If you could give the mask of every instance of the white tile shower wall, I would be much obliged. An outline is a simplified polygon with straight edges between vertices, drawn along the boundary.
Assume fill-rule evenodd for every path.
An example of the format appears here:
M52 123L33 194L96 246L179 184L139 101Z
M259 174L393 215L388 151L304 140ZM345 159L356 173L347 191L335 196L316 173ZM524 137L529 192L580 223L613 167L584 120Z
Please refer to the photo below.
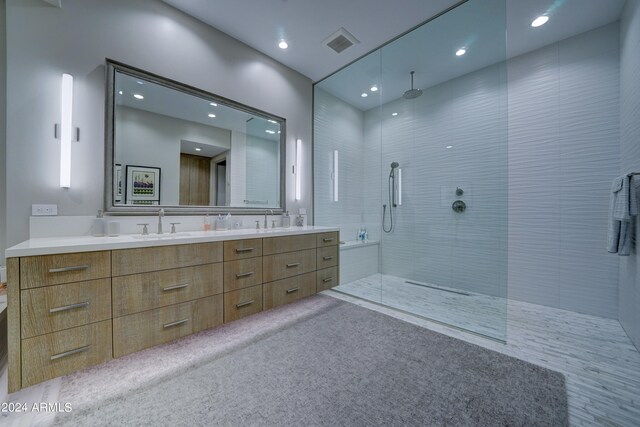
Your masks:
M356 240L357 229L364 224L363 217L365 195L364 172L367 168L363 154L364 150L363 145L363 112L340 100L317 86L314 97L315 111L314 136L314 175L315 221L317 225L340 225L342 241ZM333 202L333 150L339 150L339 202Z
M364 221L369 224L381 224L381 204L387 204L387 178L392 160L403 166L404 189L403 206L394 210L395 233L382 236L381 271L388 274L496 295L501 292L507 273L509 298L606 317L617 317L618 260L604 251L610 179L619 171L618 103L619 99L618 25L614 23L509 60L508 65L508 151L505 147L504 86L499 83L506 64L498 64L429 89L414 102L399 100L364 113ZM461 198L470 206L464 215L453 214L451 206L457 186L466 192ZM325 112L323 133L316 127L316 138L322 138L334 131ZM637 144L629 144L629 158L637 158ZM636 264L630 264L631 273L637 282ZM505 234L508 220L508 254ZM349 176L360 177L354 169ZM630 91L629 98L638 100ZM323 203L316 197L318 208Z
M611 180L619 171L619 73L618 24L614 23L512 59L508 62L509 118L509 298L605 317L617 317L618 259L605 252L609 190Z
M628 0L622 13L620 37L620 129L621 151L621 173L640 172L640 55L640 0ZM640 252L638 248L638 233L640 233L640 219L636 218L635 231L635 243L630 257L620 257L619 318L621 324L637 348L640 349Z
M498 64L427 89L421 97L411 101L401 99L365 113L374 121L381 117L382 173L379 182L383 189L382 204L388 204L387 187L391 161L397 161L402 168L403 188L402 205L394 209L394 232L382 236L381 259L383 273L408 279L506 297L506 192L507 155L505 65ZM451 205L458 198L468 204L465 213L453 212ZM459 186L465 192L461 197L454 194Z

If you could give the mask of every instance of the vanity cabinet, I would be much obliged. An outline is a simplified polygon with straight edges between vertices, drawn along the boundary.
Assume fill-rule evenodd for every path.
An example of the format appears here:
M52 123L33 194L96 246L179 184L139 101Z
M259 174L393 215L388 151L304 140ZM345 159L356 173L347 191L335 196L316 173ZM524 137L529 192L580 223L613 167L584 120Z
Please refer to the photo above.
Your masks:
M9 285L8 292L9 336L9 392L151 347L304 298L338 285L339 253L339 232L308 233L285 236L184 244L8 258Z

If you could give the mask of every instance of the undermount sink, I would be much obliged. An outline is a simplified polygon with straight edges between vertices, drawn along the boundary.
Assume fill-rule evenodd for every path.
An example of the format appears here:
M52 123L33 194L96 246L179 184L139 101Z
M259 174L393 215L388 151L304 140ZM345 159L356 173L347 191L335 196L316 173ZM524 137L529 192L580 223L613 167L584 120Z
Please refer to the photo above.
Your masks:
M156 239L170 239L174 238L187 237L192 235L187 232L178 232L176 233L165 233L160 235L158 234L141 235L141 234L132 235L131 237L135 239L145 240Z

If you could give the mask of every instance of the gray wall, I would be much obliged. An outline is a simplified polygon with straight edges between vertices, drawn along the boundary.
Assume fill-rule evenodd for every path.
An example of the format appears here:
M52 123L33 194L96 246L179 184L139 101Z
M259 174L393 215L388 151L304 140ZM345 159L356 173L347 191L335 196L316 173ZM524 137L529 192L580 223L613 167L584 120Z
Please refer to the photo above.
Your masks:
M287 174L287 204L290 211L298 207L311 208L311 161L312 87L309 79L237 41L157 0L109 0L65 0L61 9L50 6L40 0L7 0L7 186L11 205L7 207L7 244L12 245L28 238L28 219L32 203L57 203L59 215L90 215L102 207L105 76L105 56L264 110L287 119L287 167L291 170L294 159L296 137L305 143L303 155L303 200L294 202L293 174ZM59 119L60 75L64 72L74 74L74 125L81 128L82 142L72 144L72 187L67 190L59 188L59 145L53 137L53 126Z
M610 183L619 170L619 57L618 24L614 23L510 60L508 65L509 85L509 298L610 318L617 318L618 292L618 259L605 251Z
M0 0L0 266L5 264L4 248L6 248L7 214L6 207L8 201L6 195L6 104L6 15L5 17L6 4L5 0Z
M621 101L620 105L621 157L621 173L640 172L640 55L640 0L628 0L622 13L620 39L621 46L620 57L620 85ZM640 218L636 218L635 231L635 243L633 251L630 257L620 257L619 319L621 324L636 346L640 350L640 252L638 248L638 234L640 230Z

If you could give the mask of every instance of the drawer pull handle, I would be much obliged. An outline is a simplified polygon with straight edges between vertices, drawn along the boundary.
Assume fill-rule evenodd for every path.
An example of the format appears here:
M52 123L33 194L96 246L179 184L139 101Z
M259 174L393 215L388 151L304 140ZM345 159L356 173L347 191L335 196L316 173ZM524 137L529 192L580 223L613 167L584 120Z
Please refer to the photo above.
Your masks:
M334 240L334 238L323 238L323 242L330 242Z
M189 286L189 283L184 283L186 284L180 284L163 288L163 291L168 291L172 290L185 288Z
M181 320L180 320L165 324L163 326L164 329L180 325L186 323L190 319L186 318Z
M50 356L50 360L54 360L58 359L75 354L85 352L89 350L90 346L88 345L83 347L82 347L72 350L67 351L62 353L60 353Z
M289 294L295 292L299 290L299 287L295 287L297 288L292 288L287 290L286 293Z
M236 274L236 278L241 278L250 276L254 274L254 272L245 272L247 273L242 273Z
M254 251L255 248L238 248L234 250L236 251L234 252L239 253L244 253Z
M251 300L249 301L244 302L237 304L236 303L236 308L241 308L252 304L256 301L255 300Z
M48 270L49 273L57 273L64 272L77 271L84 270L89 268L89 265L82 265L78 266L74 266L58 268L53 268Z
M289 268L296 267L300 265L299 261L298 263L296 263L286 264L286 267Z
M333 256L323 256L323 260L327 261L332 259L335 257Z
M323 281L324 283L329 282L335 279L333 278L335 277L331 277L323 279Z
M90 305L90 302L86 302L78 303L65 306L57 307L49 309L50 314L51 313L55 313L59 312L66 311L78 308L82 308L86 307Z

